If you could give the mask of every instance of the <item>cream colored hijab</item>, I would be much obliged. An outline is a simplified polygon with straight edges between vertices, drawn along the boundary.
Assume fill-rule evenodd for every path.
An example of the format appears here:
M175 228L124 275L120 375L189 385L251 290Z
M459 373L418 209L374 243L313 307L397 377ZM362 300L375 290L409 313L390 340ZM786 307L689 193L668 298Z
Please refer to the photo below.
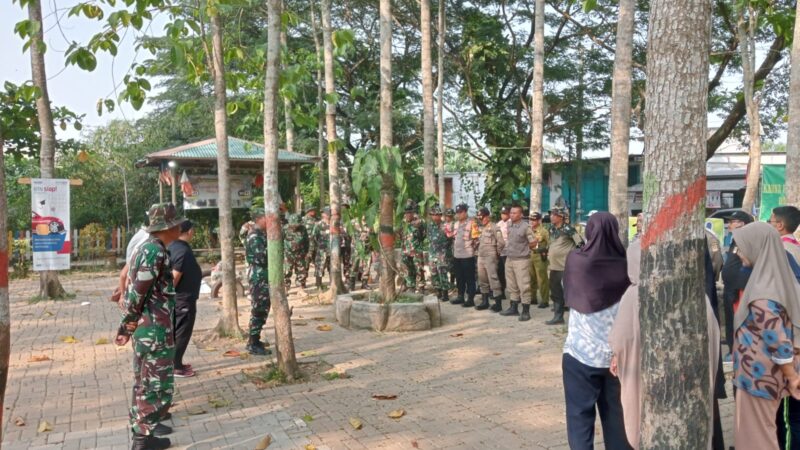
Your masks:
M738 329L744 322L749 314L749 304L754 301L763 299L775 301L783 306L793 324L795 344L800 342L800 287L789 265L786 253L778 232L769 224L762 222L755 222L733 231L733 237L739 249L739 254L745 256L753 265L751 274L738 308L734 318L734 330Z

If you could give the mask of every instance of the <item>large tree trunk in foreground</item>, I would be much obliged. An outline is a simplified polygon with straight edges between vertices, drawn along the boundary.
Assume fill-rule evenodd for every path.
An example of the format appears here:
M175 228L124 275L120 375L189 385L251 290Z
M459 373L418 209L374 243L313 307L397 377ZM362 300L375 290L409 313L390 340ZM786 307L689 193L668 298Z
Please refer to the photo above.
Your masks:
M29 21L39 24L31 37L31 44L30 48L33 85L40 90L40 94L36 101L36 106L40 132L41 145L40 150L40 178L55 178L55 163L56 139L47 83L47 77L44 59L46 48L43 38L43 26L40 0L31 0L28 4ZM66 293L59 280L58 271L41 271L39 295L42 298L56 299L65 297Z
M322 0L322 21L325 82L326 104L326 123L328 155L328 170L331 214L330 227L330 291L332 300L341 292L345 292L342 277L342 271L340 245L340 236L341 220L333 220L334 216L340 218L340 197L341 193L338 169L338 148L341 144L337 138L336 123L336 110L332 35L331 16L331 0Z
M267 227L268 253L268 276L275 329L276 357L279 369L290 379L297 379L298 371L292 334L290 312L284 283L282 226L279 215L278 176L278 132L277 121L278 83L280 60L281 0L268 0L267 59L265 80L264 105L264 142L265 148L264 171L264 198Z
M420 0L420 6L421 16L420 20L421 36L421 73L423 96L423 170L424 192L426 197L435 195L436 189L434 170L434 129L432 54L431 19L430 0Z
M737 25L737 32L740 48L740 54L742 61L744 99L749 129L749 158L745 193L741 208L752 214L758 192L761 172L761 148L759 102L755 95L754 77L755 63L755 35L757 24L757 12L749 6L742 6L740 10ZM749 15L745 15L745 10L749 10Z
M787 159L785 174L785 188L786 204L800 206L800 2L797 1L795 25L793 37L794 44L791 50L791 74L789 92L789 116L786 147Z
M380 145L381 149L387 149L393 147L392 109L392 23L391 0L380 0ZM389 174L384 174L382 182L379 225L379 239L382 262L381 266L380 291L384 301L392 301L396 295L395 282L394 235L394 216L395 198L394 183Z
M545 0L535 0L534 37L534 59L531 110L530 116L532 131L530 150L530 170L531 174L530 197L530 203L529 207L531 212L539 212L542 208L542 173L543 151L544 111L543 79L544 59L544 18Z
M4 145L3 130L0 128L0 423L3 423L4 401L9 371L10 351L10 312L9 289L9 246L7 226L7 219L8 211L5 184ZM0 442L2 442L2 427L0 427Z
M619 223L619 235L623 243L627 243L628 233L628 218L630 214L628 200L628 170L631 108L632 65L633 34L634 30L635 0L620 0L617 28L615 58L612 86L611 127L611 148L610 175L608 193L609 212L616 216Z
M219 236L220 240L222 279L222 314L214 331L220 336L227 337L242 338L243 334L238 322L238 309L237 305L235 261L233 238L234 234L232 216L232 208L229 195L218 195L219 222L220 230ZM214 79L214 94L215 98L214 111L215 138L217 146L218 188L220 193L230 193L230 168L228 144L225 69L223 61L222 26L219 14L214 14L210 18L212 41L212 72Z
M446 29L445 28L445 0L439 0L438 21L438 43L437 66L437 87L438 91L437 112L437 157L438 179L438 194L440 206L444 207L446 203L444 159L445 161L443 127L444 73L444 42Z
M645 148L645 233L642 239L642 254L640 294L642 423L640 449L708 448L710 407L708 342L704 285L704 210L706 188L705 163L711 3L704 0L656 0L651 3L647 65Z

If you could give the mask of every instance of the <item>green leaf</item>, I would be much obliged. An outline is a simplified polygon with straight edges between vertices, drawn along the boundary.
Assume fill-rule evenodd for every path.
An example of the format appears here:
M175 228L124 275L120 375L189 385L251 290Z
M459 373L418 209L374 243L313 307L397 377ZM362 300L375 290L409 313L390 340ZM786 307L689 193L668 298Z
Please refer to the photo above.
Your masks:
M335 93L326 93L324 97L325 102L330 104L334 104L338 103L339 97L338 93L333 92Z
M106 99L104 103L105 103L106 108L109 112L109 113L114 111L115 109L115 103L114 101L110 99Z
M587 13L597 8L597 0L584 0L583 5L583 11Z
M226 110L227 108L227 114L230 116L234 115L238 110L239 106L237 102L229 102L227 105Z

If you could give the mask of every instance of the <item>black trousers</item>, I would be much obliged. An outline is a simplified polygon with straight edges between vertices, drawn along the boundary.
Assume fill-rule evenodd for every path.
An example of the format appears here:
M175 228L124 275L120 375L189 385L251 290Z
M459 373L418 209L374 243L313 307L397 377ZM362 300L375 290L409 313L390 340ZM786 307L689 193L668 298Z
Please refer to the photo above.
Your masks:
M176 301L174 320L175 358L174 365L176 369L183 369L183 357L190 342L196 317L197 308L196 299L194 300Z
M502 295L504 295L506 288L507 284L506 283L505 270L506 256L500 256L498 264L498 275L503 292L499 293L493 293L495 297Z
M562 283L564 271L549 270L549 278L550 298L554 306L555 318L563 318L565 302L564 297L564 292Z
M585 365L565 352L562 358L563 381L565 394L568 441L571 450L593 450L594 444L596 411L599 411L603 432L605 448L617 450L630 450L631 448L626 437L620 395L621 390L619 380L611 374L608 368L596 368Z
M454 258L456 277L456 283L458 291L458 298L464 299L465 291L469 299L474 298L476 291L476 274L477 266L475 257L468 258Z
M778 437L778 441L781 449L786 449L786 424L784 418L787 400L788 398L788 422L790 433L790 444L789 449L796 450L800 449L800 401L796 400L792 397L788 397L781 402L781 406L777 409L776 421Z
M726 286L723 291L723 305L725 313L725 341L728 346L730 354L732 353L733 337L734 329L733 331L734 308L734 304L738 296L738 290Z

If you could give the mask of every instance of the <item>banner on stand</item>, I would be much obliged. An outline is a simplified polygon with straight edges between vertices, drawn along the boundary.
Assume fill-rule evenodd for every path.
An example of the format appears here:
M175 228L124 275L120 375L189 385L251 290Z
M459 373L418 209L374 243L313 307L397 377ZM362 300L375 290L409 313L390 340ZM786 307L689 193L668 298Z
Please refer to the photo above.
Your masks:
M31 179L31 215L32 219L31 228L31 248L33 256L33 271L68 270L70 266L71 243L70 238L70 182L66 179Z

